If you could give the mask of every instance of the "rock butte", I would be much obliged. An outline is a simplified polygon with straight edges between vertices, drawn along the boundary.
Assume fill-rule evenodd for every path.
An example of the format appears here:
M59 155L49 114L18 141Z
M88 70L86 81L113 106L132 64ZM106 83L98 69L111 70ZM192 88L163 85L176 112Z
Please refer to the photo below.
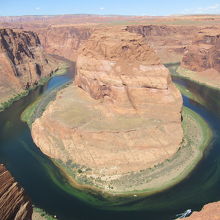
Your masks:
M77 74L74 85L69 86L58 93L56 100L51 103L41 117L32 124L32 132L33 140L45 154L53 158L62 160L64 163L70 161L83 167L89 168L89 175L95 178L117 178L131 172L135 172L152 167L157 164L162 162L175 154L179 148L183 137L181 122L182 96L172 82L169 72L162 64L152 48L147 45L141 36L116 28L114 29L103 29L95 31L80 49L77 61Z
M0 103L4 102L33 85L36 85L41 78L51 74L57 67L57 61L53 58L45 54L43 50L38 37L34 32L28 31L21 31L9 29L0 29L0 94Z
M32 205L30 200L25 193L23 188L17 183L11 175L1 163L0 165L0 219L3 220L7 220L11 219L16 220L30 220L32 215L33 210Z

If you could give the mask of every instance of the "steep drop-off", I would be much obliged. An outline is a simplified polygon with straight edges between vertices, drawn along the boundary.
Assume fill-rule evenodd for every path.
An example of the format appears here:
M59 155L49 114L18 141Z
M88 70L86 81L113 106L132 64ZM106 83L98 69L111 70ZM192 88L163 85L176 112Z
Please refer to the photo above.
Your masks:
M93 28L85 25L53 25L48 28L37 29L35 30L38 34L41 41L42 45L47 53L52 54L54 54L65 57L73 61L75 61L79 47L85 40L87 40L93 31Z
M33 210L32 205L30 200L25 193L23 188L17 183L6 168L1 164L0 165L0 219L3 220L7 220L11 219L16 220L31 220L31 218Z
M195 81L201 84L212 87L216 88L220 88L220 28L210 27L209 28L205 28L201 30L195 38L192 44L187 47L182 60L181 65L177 70L179 77L186 77L190 80Z
M208 30L208 28L199 32L199 33L196 38L193 42L186 50L184 56L182 60L182 67L183 67L190 70L195 71L201 72L209 69L213 69L219 72L220 72L220 29L209 28Z
M55 59L45 54L43 50L38 37L34 32L26 31L21 31L9 29L0 29L0 103L4 102L13 97L32 86L37 84L40 79L53 73L53 70L57 69L58 64Z
M77 61L77 73L75 84L68 87L59 92L55 101L51 103L42 116L33 123L32 128L33 139L43 152L68 168L72 176L79 183L93 185L108 191L119 192L136 190L145 188L143 180L138 178L137 185L125 180L135 173L152 167L171 157L178 151L183 135L181 124L182 97L172 82L169 72L160 62L154 51L146 44L141 36L116 28L96 31L80 49Z
M178 62L180 62L184 53L184 48L191 44L195 34L199 31L199 27L195 26L187 26L161 25L135 25L131 26L127 26L128 31L140 34L144 37L145 37L146 42L154 48L158 56L159 56L163 63Z

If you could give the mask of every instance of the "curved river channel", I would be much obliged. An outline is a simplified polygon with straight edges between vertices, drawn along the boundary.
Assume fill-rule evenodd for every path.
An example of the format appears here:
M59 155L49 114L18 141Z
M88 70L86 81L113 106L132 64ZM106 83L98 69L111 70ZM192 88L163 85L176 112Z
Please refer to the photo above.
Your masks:
M14 103L10 107L0 114L0 163L4 163L9 170L18 182L23 186L35 205L43 209L48 213L52 215L56 215L60 220L85 220L89 219L96 220L118 220L129 219L146 220L170 220L175 218L176 214L184 212L186 209L199 210L205 204L211 202L220 200L220 112L216 107L212 110L212 105L205 107L185 97L184 97L184 105L201 115L210 125L213 131L214 135L212 143L207 149L202 160L189 177L176 186L155 195L144 198L136 199L136 201L128 202L123 205L111 205L111 208L106 208L106 201L102 198L96 196L94 204L83 201L82 197L86 198L86 193L68 188L67 182L60 172L58 168L54 166L50 159L45 156L41 153L33 142L29 127L20 120L20 116L24 109L41 95L51 90L72 80L74 73L74 66L73 63L64 76L54 76L47 84L31 91L29 95ZM181 84L191 90L190 85L179 78L176 82ZM99 206L96 206L97 201L99 201ZM194 87L193 92L196 92ZM92 197L91 194L88 199Z

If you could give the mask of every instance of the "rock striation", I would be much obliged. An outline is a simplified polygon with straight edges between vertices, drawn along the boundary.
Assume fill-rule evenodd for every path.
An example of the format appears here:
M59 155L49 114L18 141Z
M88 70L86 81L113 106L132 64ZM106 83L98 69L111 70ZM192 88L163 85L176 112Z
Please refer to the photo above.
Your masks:
M59 92L55 101L51 103L42 116L32 124L32 136L34 141L45 154L63 163L73 171L73 177L79 182L89 183L103 189L119 192L130 191L139 188L139 183L129 187L114 181L134 172L139 172L156 165L173 156L178 150L183 137L181 122L182 96L172 82L169 72L162 64L152 48L147 45L142 37L124 30L115 28L95 31L88 40L80 47L77 63L77 72L75 83ZM75 168L79 168L75 174Z
M220 29L208 28L200 31L196 38L190 46L188 46L183 57L181 66L187 69L200 72L205 71L209 69L213 69L219 72L220 72Z
M77 56L77 52L79 48L82 43L83 42L88 39L93 31L93 28L85 25L51 25L50 27L46 28L37 29L35 30L38 34L41 41L42 45L47 53L50 54L54 54L65 57L73 61L75 61Z
M31 218L33 210L32 205L30 200L24 191L24 190L14 179L6 168L1 164L0 165L0 219L3 220L7 220L11 219L16 220L29 220L33 219Z
M33 85L36 85L40 79L51 74L57 67L57 62L51 57L45 54L42 48L40 41L38 37L34 32L28 31L21 31L9 29L0 29L0 92L0 103L8 100L8 99L21 92Z
M158 56L159 56L163 63L176 62L181 62L186 47L190 45L191 45L193 39L196 34L200 29L200 28L196 26L170 25L133 25L131 26L127 26L126 30L131 32L140 34L145 38L146 42L154 48Z

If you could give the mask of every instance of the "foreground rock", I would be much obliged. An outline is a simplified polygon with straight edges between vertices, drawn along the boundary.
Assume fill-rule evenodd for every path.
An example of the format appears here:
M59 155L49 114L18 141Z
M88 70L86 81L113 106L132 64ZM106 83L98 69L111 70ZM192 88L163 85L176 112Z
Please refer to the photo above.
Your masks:
M33 210L30 200L25 193L23 188L17 183L6 168L1 164L0 165L0 219L3 220L7 220L11 219L16 220L31 220L31 218Z
M10 29L0 29L0 81L0 103L2 103L22 92L32 86L37 84L40 79L51 74L57 67L57 62L53 58L46 55L43 50L41 46L40 41L38 37L34 32L22 31L17 31Z
M211 203L204 206L202 210L198 212L193 212L193 214L189 217L183 219L190 220L220 220L220 202L214 202L216 203Z
M153 50L144 42L141 36L121 30L105 30L96 31L85 44L81 47L77 62L77 73L75 84L68 87L59 92L55 101L51 103L42 116L32 124L32 138L44 153L68 168L78 183L91 184L108 191L117 192L131 191L144 188L140 180L136 185L128 187L116 181L127 175L153 167L171 157L178 151L183 135L181 124L182 97L172 82L168 70L163 66Z

